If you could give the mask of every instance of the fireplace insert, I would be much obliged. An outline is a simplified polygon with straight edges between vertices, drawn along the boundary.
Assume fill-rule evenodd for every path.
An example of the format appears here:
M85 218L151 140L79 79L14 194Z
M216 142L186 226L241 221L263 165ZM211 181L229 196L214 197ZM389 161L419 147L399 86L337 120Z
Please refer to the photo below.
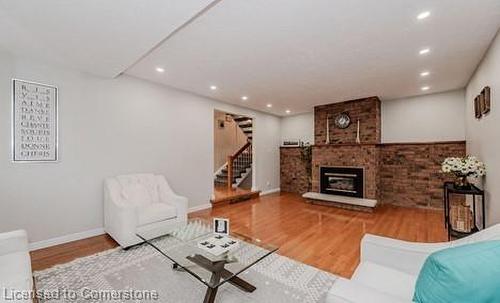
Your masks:
M320 192L326 194L339 195L363 198L364 196L364 168L342 167L320 167Z

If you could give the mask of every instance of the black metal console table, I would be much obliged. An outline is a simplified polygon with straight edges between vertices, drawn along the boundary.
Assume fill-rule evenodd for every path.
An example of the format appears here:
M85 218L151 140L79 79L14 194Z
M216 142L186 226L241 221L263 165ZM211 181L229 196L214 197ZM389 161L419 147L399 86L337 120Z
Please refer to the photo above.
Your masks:
M469 235L479 231L476 220L477 220L476 209L476 197L481 197L481 212L482 222L481 229L485 228L486 221L485 214L485 202L484 191L475 186L471 184L471 187L467 189L460 188L455 186L454 182L445 182L443 187L444 189L444 212L445 226L448 231L448 240L450 240L452 236L456 238L461 238ZM449 200L450 194L455 194L467 196L471 194L473 203L472 207L473 215L473 227L470 233L457 231L453 229L450 220L450 205Z

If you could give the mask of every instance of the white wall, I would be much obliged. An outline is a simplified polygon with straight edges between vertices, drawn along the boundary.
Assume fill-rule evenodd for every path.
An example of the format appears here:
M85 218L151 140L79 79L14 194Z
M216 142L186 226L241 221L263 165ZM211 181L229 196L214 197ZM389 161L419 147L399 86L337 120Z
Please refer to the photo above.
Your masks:
M208 203L212 193L213 181L213 114L215 109L247 115L254 118L254 146L256 153L254 183L257 188L265 191L279 187L279 164L280 118L230 105L125 76L113 80L100 78L71 70L25 61L0 52L0 172L0 232L21 228L27 229L31 241L39 241L103 227L102 199L103 193L102 184L105 177L120 174L140 172L152 172L166 175L175 191L190 198L190 208ZM60 162L55 164L15 164L11 162L10 130L11 96L11 81L13 77L55 85L59 87Z
M461 140L465 140L465 130L464 89L447 92L394 100L386 100L382 101L381 109L382 131L382 143L415 142L450 141ZM304 141L314 142L314 113L306 113L281 119L281 139L300 139Z
M465 131L464 90L458 90L447 92L427 95L401 99L382 101L381 109L382 121L381 138L383 143L406 142L419 142L442 141L465 140Z
M314 113L306 113L302 114L286 117L281 118L281 138L282 140L297 139L314 144Z
M500 122L500 97L500 35L497 36L482 62L471 79L466 89L466 104L465 108L466 114L466 136L468 153L476 156L486 164L487 170L487 175L484 180L484 186L486 191L487 209L487 221L489 225L497 223L500 223ZM491 110L488 115L479 120L475 120L473 108L473 99L480 93L484 86L490 86L491 90Z

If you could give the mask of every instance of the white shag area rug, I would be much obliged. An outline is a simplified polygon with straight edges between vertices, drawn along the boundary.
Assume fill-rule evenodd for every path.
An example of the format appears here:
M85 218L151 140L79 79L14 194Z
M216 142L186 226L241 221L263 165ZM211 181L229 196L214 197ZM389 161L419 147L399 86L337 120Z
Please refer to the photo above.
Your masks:
M41 302L157 302L174 303L203 302L206 286L187 273L173 270L171 262L148 245L144 244L126 251L118 248L77 260L45 270L34 273L37 291L41 297ZM327 292L336 280L336 276L277 254L273 254L258 263L239 276L258 288L252 293L246 293L227 282L219 288L215 302L222 303L268 302L277 303L309 303L324 302ZM170 236L161 240L165 246L178 245L180 241Z

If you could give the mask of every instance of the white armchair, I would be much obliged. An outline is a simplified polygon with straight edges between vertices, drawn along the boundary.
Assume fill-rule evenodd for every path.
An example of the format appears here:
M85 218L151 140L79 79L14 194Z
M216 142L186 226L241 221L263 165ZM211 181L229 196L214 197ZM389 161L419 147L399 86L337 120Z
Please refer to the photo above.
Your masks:
M450 247L490 240L500 240L500 223L465 238L451 242L437 243L414 243L366 234L361 243L361 259L358 267L350 280L339 278L328 293L327 303L405 303L412 302L416 281L420 271L427 257L432 253Z
M32 291L33 285L30 254L29 256L27 233L23 230L18 230L13 232L1 233L0 237L0 302L31 302L31 300L18 300L12 295L17 294L17 295L28 294Z
M188 202L187 198L175 194L167 182L164 176L149 174L137 174L133 175L124 175L105 179L104 198L105 231L124 248L127 248L142 242L140 238L136 236L136 232L146 232L150 235L160 235L168 232L180 223L187 221L187 212Z

